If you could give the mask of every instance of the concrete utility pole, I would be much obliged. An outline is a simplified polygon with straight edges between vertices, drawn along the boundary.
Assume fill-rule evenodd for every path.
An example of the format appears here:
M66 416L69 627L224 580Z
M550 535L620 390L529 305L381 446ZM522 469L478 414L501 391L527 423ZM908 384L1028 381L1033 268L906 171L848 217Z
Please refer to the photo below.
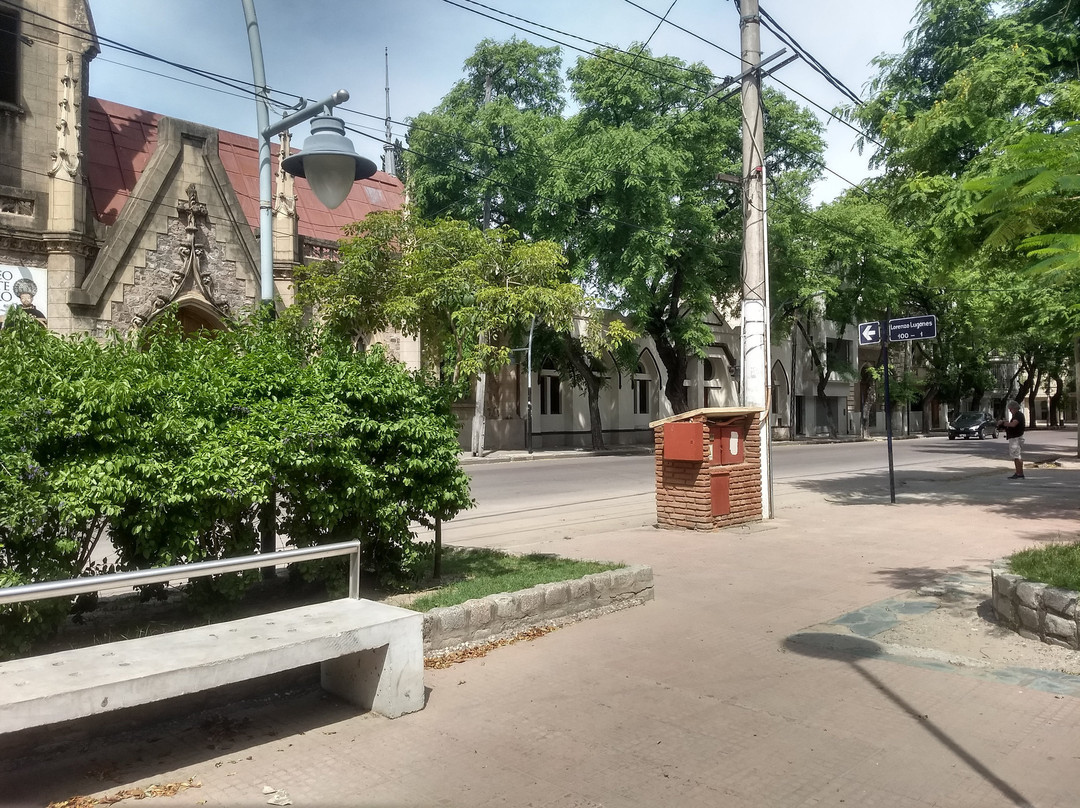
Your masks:
M743 178L744 232L742 265L741 378L742 403L745 407L762 407L761 426L761 479L763 518L772 518L771 431L769 404L770 350L767 251L765 209L765 183L763 117L761 103L759 64L761 60L759 0L742 0L740 5L741 51L743 75L741 87L743 147Z
M471 447L471 455L483 457L486 432L486 398L487 374L483 369L478 372L475 393L475 403ZM482 216L481 229L485 231L490 228L490 199L485 190ZM484 101L485 105L490 102L493 90L493 73L489 72L485 78L485 88ZM480 346L486 345L488 341L486 333L481 333L479 340Z

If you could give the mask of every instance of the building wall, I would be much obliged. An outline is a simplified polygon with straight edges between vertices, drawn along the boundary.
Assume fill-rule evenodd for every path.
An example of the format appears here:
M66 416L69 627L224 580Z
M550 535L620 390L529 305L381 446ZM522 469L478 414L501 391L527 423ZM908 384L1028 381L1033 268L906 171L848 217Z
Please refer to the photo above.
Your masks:
M111 328L123 333L147 325L167 307L176 306L185 329L225 327L261 303L258 240L258 143L253 139L95 99L89 93L89 66L98 49L86 0L17 0L18 103L0 103L0 319L16 301L14 285L37 287L33 302L53 332L103 335ZM273 203L274 281L276 297L286 305L292 300L292 267L297 263L334 257L343 226L374 210L399 208L404 196L398 179L380 174L356 184L346 201L335 212L322 209L304 180L295 180L279 170ZM378 335L390 353L415 368L420 365L417 342L394 335ZM278 150L289 152L287 136Z
M49 328L66 330L70 325L65 296L97 249L92 236L87 233L87 202L83 181L80 137L87 93L85 83L86 66L97 51L96 43L65 34L55 25L30 12L35 11L56 19L71 20L75 27L89 28L87 6L80 0L25 0L15 4L19 19L16 41L17 103L0 103L0 265L7 267L7 277L37 277L34 305L48 315ZM11 288L0 288L1 318L7 310ZM45 270L43 275L29 270Z

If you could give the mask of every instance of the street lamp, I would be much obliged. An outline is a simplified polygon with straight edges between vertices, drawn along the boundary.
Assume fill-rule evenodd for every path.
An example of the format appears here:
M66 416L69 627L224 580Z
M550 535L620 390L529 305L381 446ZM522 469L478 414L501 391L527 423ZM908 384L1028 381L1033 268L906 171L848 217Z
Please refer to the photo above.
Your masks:
M283 170L295 176L306 178L316 196L329 210L338 207L348 196L355 181L368 178L376 172L376 163L357 154L351 142L344 134L345 130L344 123L341 119L327 115L317 115L311 119L311 135L305 139L301 152L285 158L281 163ZM349 94L341 89L334 97L344 96L345 101Z
M312 134L305 141L301 152L282 160L282 168L290 174L306 178L320 201L330 209L338 207L348 195L353 182L372 176L377 169L374 162L357 154L345 134L344 121L330 115L334 107L350 99L348 91L340 90L321 102L311 104L270 126L269 119L269 89L266 82L261 42L253 0L242 0L248 34L256 96L259 137L260 257L261 301L273 306L272 191L271 138L304 121L311 120Z

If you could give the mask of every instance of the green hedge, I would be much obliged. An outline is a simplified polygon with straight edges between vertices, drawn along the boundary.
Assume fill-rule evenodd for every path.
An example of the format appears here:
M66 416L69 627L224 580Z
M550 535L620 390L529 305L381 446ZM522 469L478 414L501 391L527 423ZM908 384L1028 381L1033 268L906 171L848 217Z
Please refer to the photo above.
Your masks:
M185 339L175 319L166 317L133 339L56 336L16 311L0 335L0 586L86 574L96 543L111 540L117 569L167 565L255 552L260 508L273 494L278 500L278 530L298 547L357 538L365 541L366 562L386 581L413 577L425 549L416 544L410 525L437 517L448 519L470 504L467 478L458 465L458 427L447 395L428 379L409 372L377 351L362 353L292 318L254 322L208 338ZM55 607L0 610L0 640L8 649L55 625ZM236 575L219 580L218 588L243 588Z

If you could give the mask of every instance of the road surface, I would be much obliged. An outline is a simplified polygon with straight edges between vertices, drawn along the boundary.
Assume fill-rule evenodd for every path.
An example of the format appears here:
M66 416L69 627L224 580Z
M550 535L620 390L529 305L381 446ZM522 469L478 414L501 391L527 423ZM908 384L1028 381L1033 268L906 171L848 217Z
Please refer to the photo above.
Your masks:
M471 464L467 468L477 506L444 525L444 542L469 546L501 546L528 553L531 547L557 538L570 542L580 535L653 525L655 521L654 463L651 455L613 456L582 455L521 462ZM777 513L811 498L889 497L887 443L882 440L826 444L778 443L773 446L774 500ZM1012 473L1004 439L950 441L943 435L892 441L898 503L902 504L905 485L915 479L945 479L953 475ZM1069 430L1036 430L1028 433L1026 449L1031 459L1076 455L1076 432Z

